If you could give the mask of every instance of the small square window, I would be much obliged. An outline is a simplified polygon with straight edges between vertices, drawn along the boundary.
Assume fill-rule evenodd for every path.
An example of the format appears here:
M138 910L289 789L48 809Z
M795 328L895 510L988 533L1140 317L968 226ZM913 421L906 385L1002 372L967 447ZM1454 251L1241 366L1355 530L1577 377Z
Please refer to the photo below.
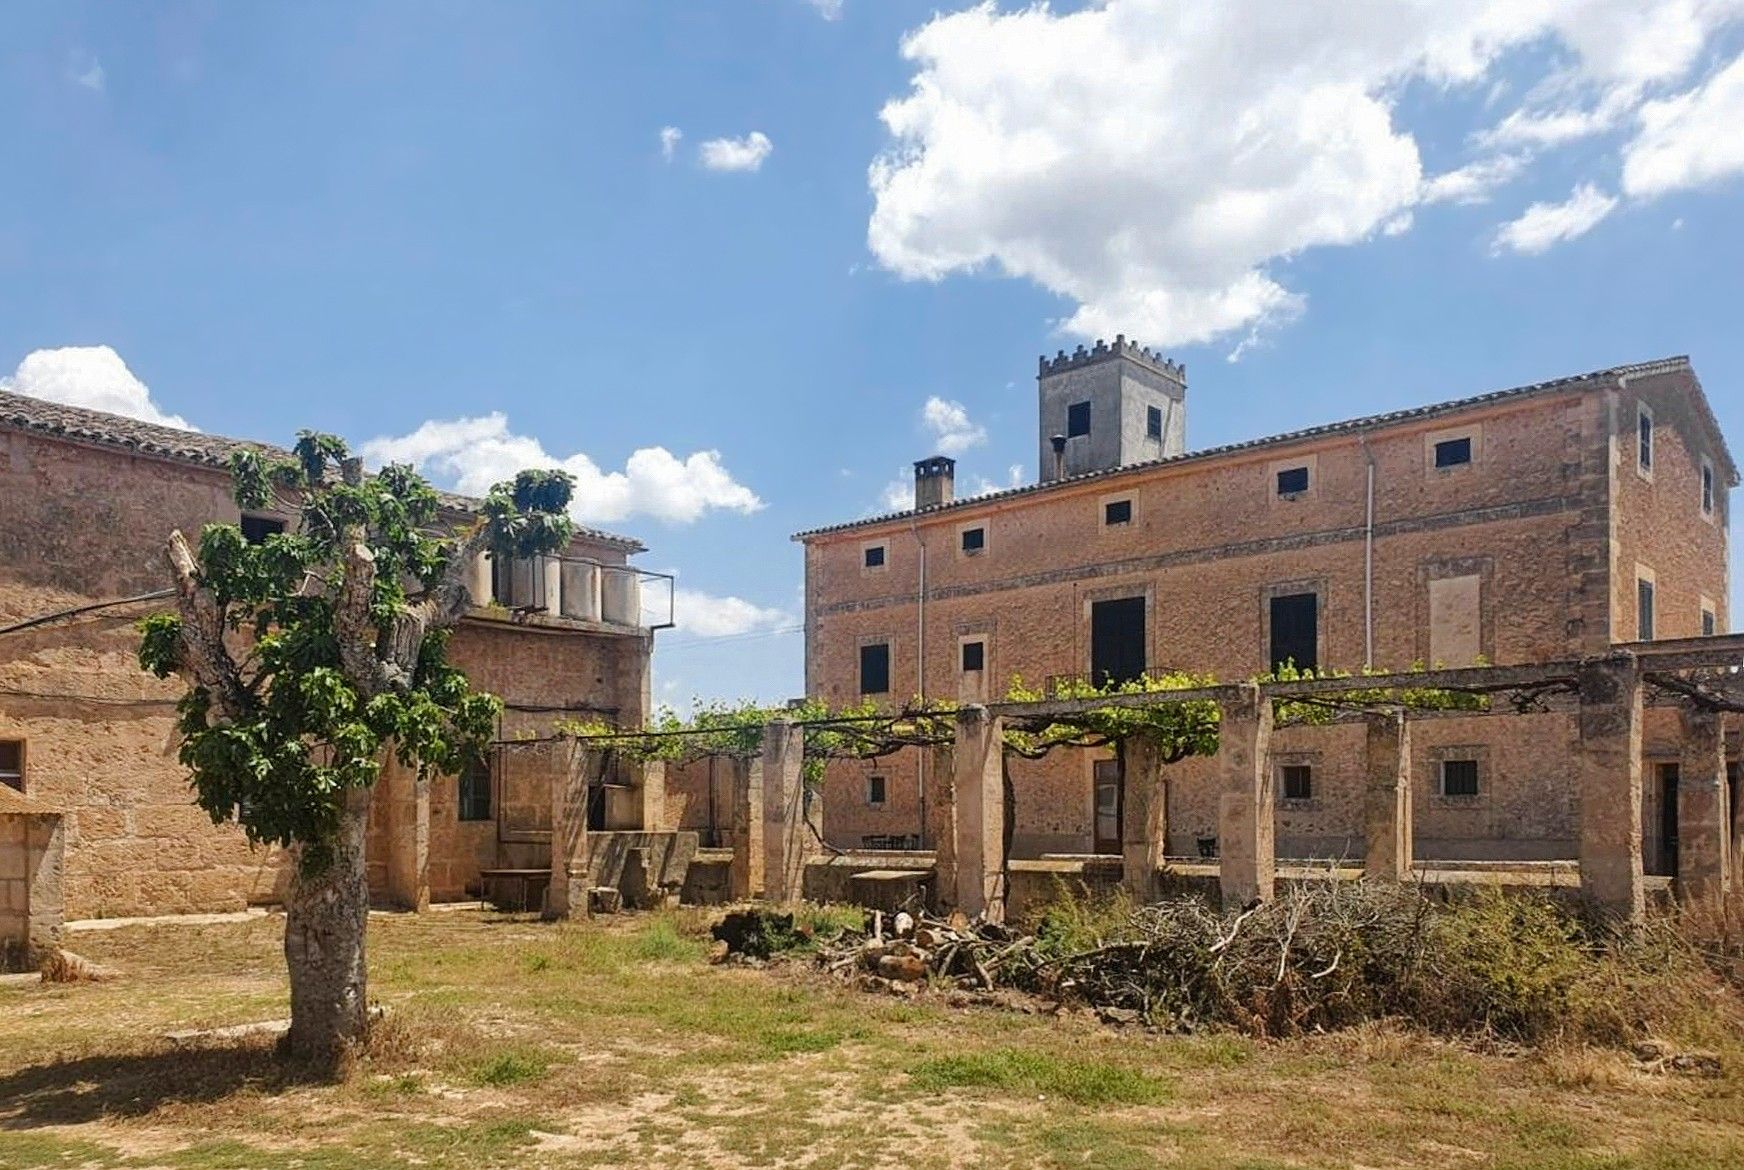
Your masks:
M1067 414L1067 437L1070 438L1089 435L1091 430L1091 403L1087 401L1069 404Z
M1701 613L1701 629L1703 637L1710 637L1715 636L1717 629L1717 619L1715 614L1712 610L1704 609Z
M1706 516L1713 516L1715 503L1715 491L1714 470L1712 464L1704 459L1701 468L1700 502L1702 514Z
M1132 502L1129 500L1109 501L1104 506L1104 522L1106 526L1126 525L1131 523L1132 517Z
M1651 581L1644 578L1638 580L1638 620L1637 641L1650 641L1654 639L1655 619L1655 584Z
M1472 441L1469 436L1437 442L1434 447L1434 463L1436 468L1440 469L1470 464L1472 460Z
M1146 434L1149 439L1158 440L1162 439L1163 411L1158 407L1151 406L1147 408L1146 423Z
M1281 769L1283 800L1306 801L1312 799L1312 769L1309 764L1283 765Z
M286 532L286 524L284 520L272 517L253 515L243 515L239 522L243 537L248 544L255 545L263 543L268 536Z
M1476 797L1479 793L1479 772L1478 761L1474 759L1449 759L1441 762L1441 794L1445 797Z
M1648 472L1652 471L1654 462L1654 420L1651 412L1646 406L1641 406L1638 411L1638 464L1641 471Z
M985 669L985 644L981 641L969 641L961 644L961 667L964 672L981 671Z
M888 693L890 685L890 650L887 642L861 646L860 651L860 693L865 694L879 694Z
M1306 466L1279 470L1276 477L1277 494L1281 496L1293 496L1306 492L1309 487L1309 469Z
M961 548L964 553L969 554L979 553L984 550L986 537L985 529L978 527L963 530L961 534Z
M0 783L22 793L24 789L23 761L24 749L23 741L15 740L0 740Z
M866 778L866 801L869 806L883 806L886 802L886 778L881 775L871 775Z
M882 545L867 546L863 551L863 563L865 568L873 568L882 567L886 562L886 548Z
M476 753L463 764L459 777L458 798L458 819L462 821L487 821L492 819L492 778L489 757L483 753Z

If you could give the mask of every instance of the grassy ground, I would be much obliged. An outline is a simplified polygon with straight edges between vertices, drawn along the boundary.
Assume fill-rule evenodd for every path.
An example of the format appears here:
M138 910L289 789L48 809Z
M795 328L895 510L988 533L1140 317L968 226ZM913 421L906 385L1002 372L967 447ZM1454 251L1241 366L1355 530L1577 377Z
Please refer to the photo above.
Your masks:
M368 1056L336 1084L283 1069L260 1038L173 1047L163 1033L272 1019L286 1010L277 918L194 927L137 927L77 937L76 950L126 972L123 981L97 985L0 987L0 1167L302 1168L595 1166L1036 1167L1448 1167L1607 1170L1744 1166L1744 1040L1724 1049L1726 1076L1714 1080L1640 1072L1625 1054L1586 1049L1524 1055L1485 1054L1380 1028L1274 1045L1225 1036L1173 1038L1110 1030L1087 1020L946 1007L851 992L811 976L709 966L699 920L681 914L560 927L493 915L457 913L371 921L372 993L392 1009Z

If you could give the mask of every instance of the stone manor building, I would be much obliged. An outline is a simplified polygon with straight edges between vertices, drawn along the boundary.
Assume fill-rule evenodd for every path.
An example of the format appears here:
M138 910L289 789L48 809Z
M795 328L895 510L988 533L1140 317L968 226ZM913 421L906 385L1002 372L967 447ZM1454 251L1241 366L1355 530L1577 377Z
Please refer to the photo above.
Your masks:
M1114 681L1173 670L1241 682L1283 666L1346 670L1536 663L1602 654L1619 644L1727 633L1729 492L1739 473L1688 359L1666 358L1205 450L1186 447L1186 369L1122 338L1039 361L1039 483L956 499L950 458L917 462L914 510L805 532L807 690L830 701L1003 700L1014 682L1056 693L1063 679ZM1573 714L1556 709L1506 718L1438 716L1413 725L1413 802L1417 858L1517 861L1575 858L1578 810L1572 774ZM1280 728L1271 741L1279 856L1354 859L1362 854L1363 727L1359 724ZM1010 764L1015 806L1013 857L1120 852L1123 796L1112 753L1078 750ZM912 750L876 762L832 765L825 788L826 832L837 847L926 847L929 753ZM1672 872L1677 844L1678 715L1653 709L1646 718L1644 836L1648 872ZM1168 769L1168 855L1193 857L1216 850L1217 784L1211 760L1187 760Z
M14 919L32 914L29 898L63 898L66 918L232 910L276 900L283 875L278 852L250 847L235 824L214 826L196 805L177 757L173 707L183 684L155 679L137 667L137 619L170 602L148 596L169 586L162 548L173 527L193 538L210 521L239 522L250 539L284 528L295 516L238 513L230 495L229 455L248 443L0 393L0 940L22 935ZM507 704L497 746L462 775L425 782L391 765L376 786L369 841L372 892L380 903L411 907L469 896L488 870L540 870L549 866L553 755L515 746L548 735L558 719L586 717L639 726L647 716L652 632L641 616L640 572L628 560L643 547L630 538L582 528L561 557L474 566L473 596L486 600L455 629L449 653L476 687L498 694ZM643 810L631 778L601 773L589 793L588 820L595 829L638 827ZM452 523L465 523L477 502L453 495L445 500ZM50 834L58 835L64 859L57 874L41 864Z

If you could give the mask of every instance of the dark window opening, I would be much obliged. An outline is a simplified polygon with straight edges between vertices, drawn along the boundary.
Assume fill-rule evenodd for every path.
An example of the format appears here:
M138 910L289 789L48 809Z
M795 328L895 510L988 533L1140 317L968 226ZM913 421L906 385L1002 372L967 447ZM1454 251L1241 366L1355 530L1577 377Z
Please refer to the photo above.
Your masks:
M1275 671L1289 663L1301 672L1318 669L1318 596L1312 592L1272 597L1270 601L1270 666Z
M864 549L864 567L869 568L882 567L885 563L886 551L883 545L871 546Z
M1146 426L1147 438L1158 440L1162 438L1163 413L1160 407L1153 406L1147 407Z
M985 667L985 644L981 641L971 641L962 643L961 650L961 664L963 672L982 671Z
M1710 610L1703 610L1701 614L1701 623L1702 635L1706 637L1714 636L1717 631L1717 619L1715 613Z
M283 519L253 515L243 515L240 519L240 528L245 541L253 546L263 543L268 536L286 532L286 523Z
M1657 768L1660 790L1659 831L1659 866L1657 872L1665 876L1676 876L1678 868L1679 837L1678 800L1681 776L1680 763L1660 763Z
M1281 768L1283 799L1287 800L1306 801L1312 799L1312 769L1310 765L1300 764L1298 765L1285 765Z
M1468 437L1440 441L1436 443L1434 449L1434 462L1437 469L1470 464L1472 460L1472 440Z
M1654 451L1653 452L1654 422L1650 413L1643 409L1638 414L1638 460L1640 468L1645 471L1651 471L1653 467Z
M1277 493L1281 496L1288 496L1306 492L1309 487L1309 470L1306 466L1279 470L1276 477Z
M1122 850L1123 786L1119 760L1097 760L1093 766L1093 796L1094 828L1093 851L1098 854L1119 854Z
M1146 632L1145 599L1141 596L1092 603L1091 615L1091 683L1097 687L1128 682L1141 678L1146 669Z
M890 649L887 643L863 645L860 649L860 693L865 694L879 694L888 693L890 686Z
M985 529L977 527L963 530L961 534L961 548L964 553L974 553L982 551L985 547L986 536Z
M1655 603L1655 590L1654 583L1645 579L1638 579L1638 620L1637 641L1649 641L1654 639L1655 621L1654 607Z
M1703 515L1712 515L1714 510L1714 472L1712 466L1704 463L1701 469L1701 507Z
M1067 415L1067 438L1090 435L1091 427L1091 402L1085 401L1068 405Z
M1476 797L1479 793L1479 774L1478 761L1474 759L1449 759L1441 762L1442 795L1446 797Z
M882 806L886 801L886 777L879 775L872 775L867 777L866 786L866 800L868 805Z
M1129 524L1132 519L1132 502L1128 500L1107 502L1104 508L1104 519L1105 525L1112 526Z
M0 741L0 783L12 788L20 793L24 792L24 772L23 763L24 745L21 740Z
M474 753L463 765L459 776L458 795L458 819L462 821L487 821L492 819L492 771L488 754Z

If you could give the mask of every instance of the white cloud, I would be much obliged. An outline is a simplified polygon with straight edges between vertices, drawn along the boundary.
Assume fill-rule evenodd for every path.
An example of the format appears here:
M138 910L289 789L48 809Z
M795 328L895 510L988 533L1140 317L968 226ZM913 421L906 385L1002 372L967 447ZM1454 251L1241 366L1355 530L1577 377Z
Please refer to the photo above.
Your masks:
M497 411L485 416L426 422L408 435L372 439L361 447L364 458L375 463L409 463L466 494L482 495L493 485L526 468L561 468L576 476L577 484L570 514L584 523L610 523L642 515L673 523L691 523L712 510L752 513L765 506L752 490L734 480L715 451L699 451L681 459L662 447L640 448L630 455L623 471L605 471L584 453L558 457L548 453L536 438L511 432L505 415Z
M970 490L964 493L965 498L985 495L1024 485L1025 469L1021 464L1011 464L1007 470L1007 479L1004 483L991 480L983 476L976 477Z
M1647 103L1639 110L1639 133L1623 150L1622 191L1635 198L1650 198L1681 189L1696 188L1744 173L1744 55L1739 56L1699 87L1674 97Z
M106 345L40 349L27 354L10 377L0 377L0 390L62 404L117 414L161 425L192 431L198 429L179 416L162 411L153 400L149 388L132 373L115 350Z
M874 511L881 512L906 511L914 508L914 485L911 477L898 477L888 482L881 491L878 506Z
M987 442L987 433L985 427L972 423L963 404L936 396L928 398L922 409L921 416L924 426L932 433L937 450L943 454L955 456L970 448Z
M711 170L722 171L754 172L759 170L774 148L770 139L760 131L753 131L741 138L718 138L705 141L699 145L699 157L703 166Z
M667 161L671 161L683 136L682 130L674 126L663 126L659 132L659 140L662 157Z
M1542 253L1554 245L1584 235L1614 210L1619 200L1589 184L1577 187L1565 202L1555 204L1540 202L1530 205L1521 216L1498 229L1492 243L1492 254L1510 251L1528 254Z
M1427 203L1473 201L1526 170L1506 143L1537 146L1624 125L1645 98L1678 83L1700 64L1716 30L1744 11L1744 0L1421 0L1412 3L1360 4L1328 0L1103 0L1068 13L1037 4L1006 12L989 2L931 20L905 37L902 51L913 67L912 88L880 111L890 142L868 170L874 201L867 246L878 263L905 278L930 280L986 269L1033 281L1071 303L1061 329L1083 336L1140 335L1161 344L1183 344L1273 326L1302 312L1305 300L1284 283L1278 267L1307 248L1357 244L1410 223L1400 216ZM1496 124L1472 127L1479 160L1425 181L1416 135L1399 121L1398 96L1411 81L1467 112L1466 95L1502 101L1502 64L1524 91Z
M805 0L809 5L816 10L821 17L827 21L839 20L843 14L844 0Z
M782 628L794 624L797 619L782 609L762 606L735 596L717 596L696 590L680 587L674 590L673 611L677 629L689 635L705 638L733 636ZM658 618L664 620L664 612Z
M104 93L106 86L106 73L97 57L75 54L68 67L68 79L77 85L97 93Z

